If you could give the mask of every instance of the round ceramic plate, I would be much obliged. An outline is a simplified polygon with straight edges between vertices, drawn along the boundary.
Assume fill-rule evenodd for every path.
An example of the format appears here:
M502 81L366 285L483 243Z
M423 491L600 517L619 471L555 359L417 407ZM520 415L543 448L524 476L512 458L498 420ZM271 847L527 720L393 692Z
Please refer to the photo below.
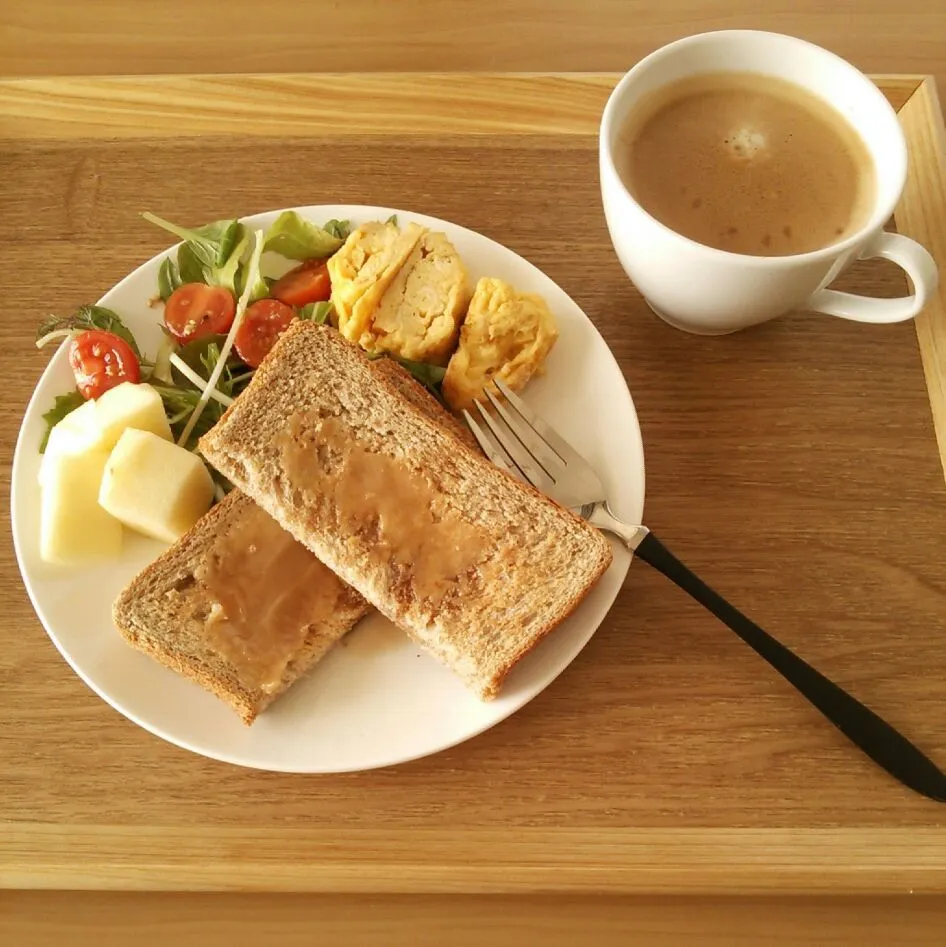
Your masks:
M39 444L44 424L41 417L58 395L74 387L64 347L50 361L29 404L18 439L12 474L12 523L18 562L31 600L52 641L80 677L116 710L157 736L207 757L264 770L299 772L343 772L390 765L431 754L467 740L508 717L543 690L569 665L604 619L626 575L631 556L615 543L614 563L577 610L516 667L494 702L480 702L459 680L376 613L366 619L303 679L248 728L218 699L128 646L112 627L110 603L133 576L163 550L162 545L127 531L122 559L106 566L72 569L47 565L39 557ZM503 278L521 290L542 293L557 319L561 336L548 360L546 373L529 384L523 395L599 470L616 513L630 522L641 522L644 491L644 460L637 416L624 378L609 349L587 316L553 281L521 257L487 237L445 221L391 208L328 205L295 208L317 223L336 217L356 224L397 214L400 224L412 221L448 234L474 279L488 275ZM144 264L104 295L100 302L123 316L146 354L153 354L159 342L159 312L147 305L155 291L158 266L171 249ZM251 226L268 226L279 210L244 219Z

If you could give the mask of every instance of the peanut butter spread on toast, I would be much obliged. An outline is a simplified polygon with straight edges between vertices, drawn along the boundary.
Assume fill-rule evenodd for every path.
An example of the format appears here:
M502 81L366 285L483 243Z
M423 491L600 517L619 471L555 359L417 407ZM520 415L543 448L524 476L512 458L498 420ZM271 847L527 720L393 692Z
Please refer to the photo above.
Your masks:
M364 542L376 564L408 571L414 599L427 602L435 611L466 574L487 557L493 545L478 527L459 516L448 504L445 496L420 472L411 468L406 461L362 446L337 418L298 413L291 417L281 447L286 479L306 492L330 496L335 508L339 535Z

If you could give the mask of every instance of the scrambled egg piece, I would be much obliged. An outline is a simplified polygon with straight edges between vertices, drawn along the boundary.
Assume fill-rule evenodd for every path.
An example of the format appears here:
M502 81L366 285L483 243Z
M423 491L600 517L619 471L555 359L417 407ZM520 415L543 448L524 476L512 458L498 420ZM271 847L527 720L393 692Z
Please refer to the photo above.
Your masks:
M369 327L374 313L383 295L425 233L425 229L411 222L402 232L394 222L370 222L359 227L351 233L342 247L329 259L327 264L332 288L332 300L340 333L350 341L359 342Z
M494 377L499 377L514 390L521 390L541 366L558 337L557 327L545 301L537 294L519 293L509 284L497 278L483 278L478 281L460 335L459 347L449 361L442 385L443 396L454 411L472 407L473 398L482 398L484 390Z
M411 222L401 231L395 222L371 222L353 231L342 247L328 262L337 327L343 336L369 351L387 351L408 359L444 365L457 345L462 319L470 298L469 282L466 271L454 247L443 233L432 232Z
M463 317L470 299L469 283L466 270L455 249L443 233L428 232L422 238L382 297L372 319L370 329L362 335L361 344L365 349L390 351L407 359L445 365L456 347Z

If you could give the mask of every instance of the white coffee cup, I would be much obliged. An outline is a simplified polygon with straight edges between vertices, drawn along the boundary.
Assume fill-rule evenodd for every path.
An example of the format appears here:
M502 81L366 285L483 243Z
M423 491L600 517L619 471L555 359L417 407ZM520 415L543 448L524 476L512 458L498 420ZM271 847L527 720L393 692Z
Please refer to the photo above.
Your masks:
M823 49L793 37L757 31L720 31L691 36L668 45L647 56L627 73L612 92L602 116L599 143L600 178L604 210L611 238L623 268L655 312L674 327L705 335L726 334L803 308L862 322L889 323L913 319L937 285L936 263L924 248L907 237L882 231L903 191L907 169L906 143L895 112L875 85L846 61ZM876 195L872 212L862 229L830 246L798 255L763 257L737 254L705 246L674 232L647 213L628 192L615 167L615 152L623 126L643 96L684 77L719 72L755 72L794 82L830 104L848 120L866 144L875 166ZM875 257L890 259L909 274L913 295L892 299L876 299L825 288L855 260Z

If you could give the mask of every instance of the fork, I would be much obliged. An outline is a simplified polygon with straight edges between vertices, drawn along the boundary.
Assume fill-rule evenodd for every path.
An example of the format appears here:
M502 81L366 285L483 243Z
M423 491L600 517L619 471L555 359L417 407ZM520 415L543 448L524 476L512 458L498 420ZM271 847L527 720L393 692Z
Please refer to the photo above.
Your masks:
M498 378L493 381L503 400L488 389L484 390L492 412L479 400L473 401L480 421L464 410L464 418L489 460L509 473L528 482L560 504L573 510L589 523L620 538L628 550L659 571L716 616L780 674L870 759L906 786L931 799L946 803L946 776L922 751L884 720L749 619L704 582L668 550L646 526L623 523L611 513L602 481L590 464Z

